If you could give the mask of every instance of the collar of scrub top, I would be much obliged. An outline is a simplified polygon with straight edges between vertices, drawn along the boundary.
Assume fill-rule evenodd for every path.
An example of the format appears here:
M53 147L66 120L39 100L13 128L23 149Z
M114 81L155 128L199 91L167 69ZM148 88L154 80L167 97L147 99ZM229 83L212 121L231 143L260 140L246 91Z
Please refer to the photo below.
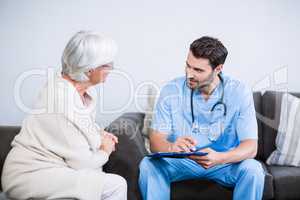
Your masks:
M216 106L223 106L223 116L225 117L227 113L227 109L226 105L223 100L224 98L224 81L222 76L220 72L218 75L218 76L220 80L222 87L222 92L221 97L212 107L210 111L211 112L213 112L215 110ZM193 99L194 90L192 89L191 88L190 104L191 108L192 122L192 128L195 128L196 127L195 120L194 112Z

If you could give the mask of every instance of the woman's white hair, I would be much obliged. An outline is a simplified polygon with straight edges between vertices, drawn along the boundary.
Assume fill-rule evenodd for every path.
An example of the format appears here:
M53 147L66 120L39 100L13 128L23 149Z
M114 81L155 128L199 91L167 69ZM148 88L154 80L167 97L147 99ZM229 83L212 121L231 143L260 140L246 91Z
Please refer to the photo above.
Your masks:
M93 31L80 31L73 36L68 43L65 48L61 59L62 65L62 74L70 76L71 79L78 81L82 81L89 80L85 73L90 69L98 67L112 62L117 52L117 46L115 42L110 38Z

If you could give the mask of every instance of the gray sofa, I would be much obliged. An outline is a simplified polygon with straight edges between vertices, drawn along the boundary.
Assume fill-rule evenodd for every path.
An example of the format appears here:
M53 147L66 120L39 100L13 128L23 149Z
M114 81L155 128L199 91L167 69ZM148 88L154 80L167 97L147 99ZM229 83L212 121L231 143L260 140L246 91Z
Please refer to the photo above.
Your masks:
M256 159L262 163L267 174L265 178L264 199L274 199L278 200L285 199L300 199L300 168L283 166L269 166L264 163L268 157L275 148L275 140L279 121L282 92L267 91L262 96L260 92L253 93L257 115L259 139L259 147ZM147 153L144 144L144 140L142 133L144 117L144 113L126 113L111 123L106 129L119 137L119 143L117 147L117 151L112 154L109 161L104 167L104 171L119 174L127 179L128 187L128 200L136 200L141 199L138 187L138 164ZM232 188L226 188L221 186L216 183L206 180L190 180L172 183L172 200L181 200L186 199L190 200L209 199L217 200L222 199L232 199ZM14 127L0 126L0 172L1 172L4 160L10 148L10 142L19 131L21 127ZM0 198L5 199L4 195L0 193ZM291 93L299 97L300 93Z

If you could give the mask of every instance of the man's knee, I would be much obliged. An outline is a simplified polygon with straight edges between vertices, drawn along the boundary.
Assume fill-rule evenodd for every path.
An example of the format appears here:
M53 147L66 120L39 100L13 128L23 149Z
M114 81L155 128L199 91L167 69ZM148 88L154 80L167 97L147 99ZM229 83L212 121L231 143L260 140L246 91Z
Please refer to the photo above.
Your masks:
M139 166L140 173L145 173L149 171L150 170L155 170L155 163L152 161L154 160L148 157L144 157L140 163Z
M150 158L146 157L144 157L140 163L139 166L139 174L140 178L146 176L147 176L148 173L152 171L150 170L154 170L153 164Z
M165 163L164 159L153 159L148 157L144 157L146 158L143 158L139 165L139 179L146 179L149 177L153 177L153 174L164 176L164 177L169 178L170 172L170 166L166 165L166 161Z
M150 163L149 158L148 157L144 157L141 161L139 165L139 169L142 170L147 169Z
M257 160L253 159L248 159L241 162L239 168L241 174L250 178L253 178L260 182L263 182L265 177L265 175L264 170L262 166Z

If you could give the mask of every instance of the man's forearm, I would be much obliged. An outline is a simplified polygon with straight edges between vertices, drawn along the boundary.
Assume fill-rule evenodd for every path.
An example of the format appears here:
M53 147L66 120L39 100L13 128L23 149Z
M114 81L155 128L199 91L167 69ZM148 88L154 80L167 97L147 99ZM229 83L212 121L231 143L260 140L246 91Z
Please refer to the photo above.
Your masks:
M167 134L161 133L153 130L150 134L149 136L150 142L150 148L151 152L169 152L171 144L167 139Z
M150 139L150 147L151 152L169 152L170 150L171 143L164 139L160 139L162 140L158 140L154 142L153 141L152 143Z
M223 155L222 163L224 164L229 163L234 163L239 162L246 159L253 158L256 156L257 150L257 140L247 140L242 142L241 142L239 146L234 149L227 152L222 153Z

